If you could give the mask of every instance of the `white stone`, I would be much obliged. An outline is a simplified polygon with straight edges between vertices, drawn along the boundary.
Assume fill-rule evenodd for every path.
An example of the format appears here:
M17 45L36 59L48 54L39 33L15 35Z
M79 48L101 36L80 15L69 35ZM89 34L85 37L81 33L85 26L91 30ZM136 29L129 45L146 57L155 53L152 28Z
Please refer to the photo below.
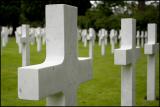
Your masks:
M121 29L120 28L118 38L119 42L119 46L121 46L121 37L122 37L121 33Z
M121 38L121 47L119 49L115 49L114 58L114 63L118 65L122 65L121 70L121 106L135 106L135 69L135 63L137 58L139 57L140 53L140 48L136 48L136 20L131 18L124 18L126 19L121 19L121 33L123 36Z
M141 46L143 49L144 45L144 31L141 31Z
M35 28L31 27L29 31L30 38L31 42L30 40L32 46L33 45L35 44Z
M22 38L21 36L20 41L22 45L22 66L26 66L30 65L30 46L29 31L29 25L27 25L23 24L21 28L22 32Z
M115 37L116 39L115 34L115 30L113 28L110 32L110 38L111 50L112 55L114 53L115 45Z
M80 83L84 82L92 78L92 61L90 58L86 58L82 57L81 58L77 58L77 8L72 6L61 4L56 4L54 5L47 5L46 8L46 57L45 61L41 64L34 65L23 67L18 68L18 95L20 99L31 100L37 100L48 97L47 98L47 106L75 106L76 104L76 91Z
M94 47L93 47L96 34L94 29L93 28L89 28L89 34L87 39L89 40L89 57L93 58L94 51Z
M137 31L136 37L137 39L137 47L140 47L140 31Z
M8 34L9 36L8 28L4 26L3 25L1 32L1 37L2 41L1 39L2 43L1 42L2 46L2 47L6 47L6 46L8 42Z
M148 34L146 30L145 32L144 39L144 43L147 43L148 38Z
M81 35L82 31L79 27L77 30L77 33L78 41L82 40L81 39Z
M35 36L36 35L37 48L37 52L40 52L42 48L42 37L41 28L40 27L36 28L36 29L35 33L36 32Z
M46 39L45 28L43 28L41 29L42 41L43 45L45 45L46 41Z
M101 29L101 34L99 38L100 39L101 49L101 55L104 56L106 52L105 46L107 43L107 38L106 40L108 33L105 29Z
M144 53L148 55L148 56L147 60L148 58L147 73L147 100L155 100L156 98L155 90L156 84L155 86L156 74L156 54L159 50L158 51L159 47L159 44L155 42L157 42L157 25L153 23L150 24L148 24L148 41L149 42L145 43L144 49Z
M20 40L22 37L22 30L20 29L22 29L20 25L19 27L17 27L15 32L16 40L17 46L18 44L19 54L23 53L22 52L22 42L21 44Z
M101 34L102 32L101 28L98 32L97 36L98 36L99 39L98 42L99 47L101 45L101 41L100 38L102 34Z
M115 33L115 44L117 44L118 40L118 33L115 29L114 35Z
M9 29L9 35L11 35L13 31L13 27L10 26Z
M83 29L81 34L82 36L82 42L84 43L84 47L87 47L87 38L88 32L87 34L87 29Z

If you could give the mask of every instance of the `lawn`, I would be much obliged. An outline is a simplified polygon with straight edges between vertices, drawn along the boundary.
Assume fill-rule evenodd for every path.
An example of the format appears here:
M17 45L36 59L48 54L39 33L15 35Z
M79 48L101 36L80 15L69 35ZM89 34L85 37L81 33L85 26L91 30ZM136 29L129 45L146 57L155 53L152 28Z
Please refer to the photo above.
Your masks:
M92 80L86 82L80 85L77 91L77 105L84 106L89 106L87 105L94 106L119 106L120 104L120 89L121 75L120 66L116 65L114 65L114 58L112 53L111 55L110 45L107 45L106 50L106 55L102 57L101 54L101 50L100 46L96 43L94 47L93 73L93 76ZM9 41L6 47L2 49L1 56L1 105L4 106L12 106L10 105L19 106L44 106L45 104L45 99L43 99L39 101L34 101L22 100L18 99L17 92L17 68L21 66L21 54L18 53L18 47L16 43L15 38L9 38ZM139 106L156 106L160 105L158 100L154 101L147 101L145 100L146 92L146 88L147 60L147 56L143 54L143 49L141 49L141 55L136 64L136 105ZM31 64L36 64L41 63L44 61L45 57L45 45L43 45L42 50L39 54L36 49L36 45L31 45L30 48L30 54ZM159 55L157 55L156 72L156 96L159 97ZM88 55L88 47L84 48L82 43L80 42L78 48L79 46L79 56L83 56L87 57Z

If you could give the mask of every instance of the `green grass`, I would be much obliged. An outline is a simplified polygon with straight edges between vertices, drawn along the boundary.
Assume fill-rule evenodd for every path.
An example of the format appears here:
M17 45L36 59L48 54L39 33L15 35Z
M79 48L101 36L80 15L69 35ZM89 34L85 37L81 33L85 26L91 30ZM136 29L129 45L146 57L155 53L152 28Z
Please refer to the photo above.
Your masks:
M84 106L90 105L91 106L119 106L120 104L120 92L121 86L120 88L121 79L120 75L121 71L120 70L120 66L114 65L114 58L112 54L111 55L110 47L111 46L107 45L106 50L106 56L101 57L101 53L100 49L102 49L96 44L94 48L93 74L93 76L92 80L86 82L80 85L77 91L77 105ZM22 100L18 99L17 92L17 68L21 66L21 54L18 53L18 47L16 43L14 38L9 38L9 41L6 47L2 49L1 58L1 105L4 106L12 106L10 105L19 106L44 106L46 102L45 103L45 99L38 101L32 101ZM160 105L158 100L154 101L147 101L143 98L146 96L146 85L147 63L147 58L143 53L143 48L141 51L141 55L136 64L136 105L139 106L156 106ZM36 64L41 63L44 61L45 57L45 45L43 45L42 50L39 54L36 50L36 45L30 46L31 56L31 64ZM159 58L157 54L156 75L156 96L159 97ZM88 56L88 47L84 48L82 43L79 43L79 56Z

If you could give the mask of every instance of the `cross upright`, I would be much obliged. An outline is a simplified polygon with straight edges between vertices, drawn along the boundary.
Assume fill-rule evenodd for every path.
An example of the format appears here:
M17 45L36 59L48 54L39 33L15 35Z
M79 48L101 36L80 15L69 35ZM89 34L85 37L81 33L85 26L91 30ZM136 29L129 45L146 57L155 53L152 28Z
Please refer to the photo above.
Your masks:
M21 28L22 36L20 39L20 41L22 45L21 44L22 48L22 66L26 66L30 65L30 47L29 32L29 25L23 24Z
M46 57L45 61L41 64L34 65L23 67L18 68L18 95L20 99L33 100L37 100L48 97L47 98L47 106L72 106L76 105L76 91L80 83L84 82L91 79L92 75L92 59L90 58L81 57L77 58L77 41L78 43L77 36L77 8L75 7L63 4L56 4L54 5L46 5L46 14L45 12L46 20Z
M140 48L136 48L136 20L131 18L124 18L126 19L121 19L121 45L119 49L115 49L114 58L114 63L118 65L122 65L121 70L121 106L134 106L135 104L135 69L134 71L136 59L139 57L140 53Z
M156 98L155 92L155 88L156 72L156 52L158 52L159 46L159 44L155 42L157 42L157 25L155 23L151 23L149 24L148 25L148 41L149 42L145 43L144 49L144 53L148 55L148 59L147 57L148 60L147 71L148 69L147 74L147 100L155 100Z

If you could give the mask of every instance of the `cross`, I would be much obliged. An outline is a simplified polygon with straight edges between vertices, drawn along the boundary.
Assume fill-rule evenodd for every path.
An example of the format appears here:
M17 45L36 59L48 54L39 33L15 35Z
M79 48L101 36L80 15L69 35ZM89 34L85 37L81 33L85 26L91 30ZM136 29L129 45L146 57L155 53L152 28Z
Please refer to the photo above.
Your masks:
M76 105L76 91L80 83L84 82L91 79L92 75L91 73L92 71L92 62L91 58L89 58L81 57L77 58L77 41L78 43L77 36L77 8L75 7L63 4L56 4L54 5L46 5L46 11L45 15L46 17L46 57L45 61L41 64L34 65L23 67L18 68L18 95L20 99L33 100L37 100L48 97L47 98L47 106L61 106L59 105L68 106L72 106Z
M82 40L84 43L84 47L88 46L87 45L87 29L83 29L81 34L82 36Z
M147 74L147 100L155 100L156 96L155 95L155 86L156 70L156 55L155 57L156 53L160 50L158 50L159 48L159 44L155 42L157 42L157 25L155 23L151 23L149 24L148 25L148 41L149 42L145 43L144 49L144 53L148 55L148 60L147 71L148 69Z
M134 106L135 104L135 70L135 63L137 58L139 57L140 53L140 48L136 48L136 20L131 18L124 18L126 19L121 19L121 47L119 49L115 49L114 58L114 63L117 65L122 65L121 70L121 106Z
M34 45L35 43L35 28L31 27L29 31L29 33L31 41L31 45Z
M100 39L101 47L101 55L104 56L105 54L105 50L106 52L105 47L105 43L107 43L106 36L107 38L107 31L105 29L101 29L101 34L99 38Z
M36 35L35 33L36 37L37 47L37 51L40 52L41 51L42 39L41 28L39 26L38 29L37 27L35 31Z
M144 31L141 31L141 46L143 49L144 45Z
M16 38L16 42L18 45L19 52L21 55L22 51L22 45L20 41L21 35L22 35L21 26L20 26L16 28L15 34Z
M146 30L145 32L144 39L145 37L144 41L145 39L144 43L147 43L148 34Z
M89 28L89 33L88 37L89 43L89 57L93 58L93 57L94 51L93 53L94 49L93 45L94 43L94 39L96 35L95 36L95 32L93 28Z
M110 32L110 37L111 49L111 53L114 53L115 45L115 30L113 28Z
M30 65L30 45L29 30L29 25L22 24L21 30L22 34L22 37L20 38L20 42L22 45L22 66L25 66Z
M137 47L140 47L140 32L138 30L136 35L137 41Z

